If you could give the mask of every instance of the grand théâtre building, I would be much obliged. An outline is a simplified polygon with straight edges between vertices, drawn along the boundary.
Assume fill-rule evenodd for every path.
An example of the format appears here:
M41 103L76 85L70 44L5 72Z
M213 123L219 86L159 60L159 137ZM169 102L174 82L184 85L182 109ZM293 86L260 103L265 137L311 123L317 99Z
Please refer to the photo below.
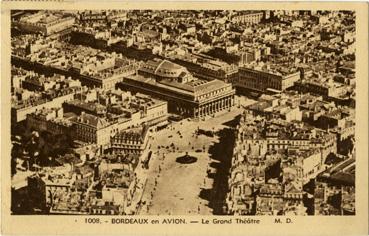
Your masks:
M143 93L166 100L168 103L168 111L189 117L202 117L213 114L219 111L231 108L234 104L234 100L235 90L231 84L216 79L208 81L196 78L184 67L166 60L155 59L149 61L139 69L135 75L127 76L124 79L118 86L131 91Z

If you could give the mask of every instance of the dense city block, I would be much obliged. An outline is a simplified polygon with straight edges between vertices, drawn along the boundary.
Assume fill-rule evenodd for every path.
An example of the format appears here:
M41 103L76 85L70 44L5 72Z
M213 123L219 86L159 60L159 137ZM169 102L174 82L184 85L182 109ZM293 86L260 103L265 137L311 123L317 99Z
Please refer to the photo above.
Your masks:
M72 11L13 10L11 16L11 176L11 210L13 214L136 215L355 215L355 85L355 12L351 11L189 10L98 10Z

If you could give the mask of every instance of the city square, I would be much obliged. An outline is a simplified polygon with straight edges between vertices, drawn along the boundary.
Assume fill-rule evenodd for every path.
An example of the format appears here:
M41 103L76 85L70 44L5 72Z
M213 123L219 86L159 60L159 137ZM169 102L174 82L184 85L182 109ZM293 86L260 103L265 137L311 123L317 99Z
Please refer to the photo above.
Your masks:
M232 121L243 111L239 108L235 108L230 112L219 114L215 117L209 117L203 121L185 120L170 124L167 128L156 133L151 144L153 146L154 157L151 162L148 176L153 176L147 182L142 201L146 202L147 206L143 207L140 213L156 215L163 211L168 214L177 215L183 215L200 214L205 215L212 214L212 209L209 205L209 196L204 196L213 191L214 186L214 177L218 171L216 167L222 164L221 162L230 156L225 156L218 160L210 153L214 146L219 145L219 136L216 134L223 129L231 129L232 127L226 125L225 123ZM197 158L197 162L190 164L181 164L176 162L176 158L180 156L186 155L186 153ZM200 128L204 130L211 131L215 133L213 137L197 134L197 129ZM250 100L243 104L250 104L256 101ZM170 146L173 142L174 146ZM219 148L227 148L223 146Z

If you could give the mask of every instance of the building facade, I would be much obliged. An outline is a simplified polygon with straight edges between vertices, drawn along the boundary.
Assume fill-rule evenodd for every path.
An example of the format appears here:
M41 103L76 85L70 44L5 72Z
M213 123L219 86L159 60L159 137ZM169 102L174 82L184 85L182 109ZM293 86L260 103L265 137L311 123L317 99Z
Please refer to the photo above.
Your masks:
M112 153L127 154L136 154L140 155L143 153L149 142L149 129L146 125L142 127L132 128L118 132L115 136L111 138L111 143L110 150Z
M264 16L264 12L250 12L252 13L237 14L239 15L232 16L232 17L231 21L234 23L253 24L258 24L262 20Z
M283 91L293 86L295 82L300 79L300 72L295 72L286 74L274 73L244 67L239 69L239 74L238 78L234 79L234 86L241 89L245 89L249 91L264 92L268 89L272 89L276 90Z
M65 102L73 100L76 91L75 89L73 90L69 90L68 93L63 94L60 96L50 99L44 99L27 104L25 103L21 104L13 105L11 109L11 114L12 122L18 122L22 121L26 119L28 114L30 114L42 109L47 108L58 108L63 106L61 105Z
M88 143L95 143L103 146L109 144L110 140L110 128L108 122L103 118L98 117L82 112L80 116L75 117L72 121L74 123L73 136L78 140Z
M231 84L218 80L206 81L195 78L183 67L166 60L152 60L139 69L137 75L125 77L123 81L118 86L131 91L143 93L168 101L168 111L185 116L194 117L202 117L213 114L222 110L231 108L234 104L234 96L235 92Z
M76 18L68 16L69 17L55 15L50 13L39 12L34 14L23 16L16 24L19 28L28 32L40 33L46 36L59 32L72 27Z

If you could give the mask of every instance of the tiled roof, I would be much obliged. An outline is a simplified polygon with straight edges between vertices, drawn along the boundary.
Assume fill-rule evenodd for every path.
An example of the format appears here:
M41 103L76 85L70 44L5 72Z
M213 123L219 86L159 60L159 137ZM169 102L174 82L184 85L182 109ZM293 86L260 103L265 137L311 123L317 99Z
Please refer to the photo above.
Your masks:
M75 121L73 122L82 124L81 123L89 125L94 127L98 129L106 127L108 124L108 122L104 119L90 114L84 113L82 113L82 114L73 120Z

